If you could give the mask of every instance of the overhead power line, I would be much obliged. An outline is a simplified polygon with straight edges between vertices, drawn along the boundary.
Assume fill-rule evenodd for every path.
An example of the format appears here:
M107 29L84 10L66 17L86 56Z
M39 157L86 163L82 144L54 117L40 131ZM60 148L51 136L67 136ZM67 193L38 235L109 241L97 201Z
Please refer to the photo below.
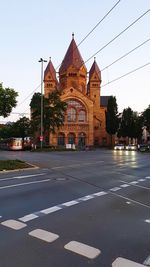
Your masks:
M85 61L84 61L83 65L86 63L95 56L109 45L124 33L135 24L147 14L148 14L149 11L150 13L150 9L149 9L145 12L139 17L128 26L118 34L106 44L91 56Z
M86 36L82 39L74 50L75 50L87 39L90 35L103 21L116 7L121 1L122 0L118 0L120 1L117 1L115 5L109 10L97 24L92 28ZM56 71L61 65L60 63L56 68Z
M122 1L120 0L118 1L117 1L115 5L106 13L103 17L92 29L80 42L77 46L78 48L89 36L100 24L101 23L102 23L105 18L114 10L112 9L115 9L117 5Z
M150 62L147 63L143 65L138 67L139 68L134 69L127 73L126 73L123 75L116 78L101 86L102 87L104 87L111 83L112 83L121 79L139 70L149 65L150 65Z
M100 24L101 23L102 23L105 18L112 12L121 1L122 0L118 0L114 6L106 13L103 17L92 29L80 42L77 46L78 48L89 36ZM39 85L25 98L18 106L22 105L37 89L41 86L41 84ZM57 70L60 66L61 64L55 69Z
M116 63L130 54L136 50L141 47L145 44L150 41L150 38L148 39L139 45L134 48L128 52L126 53L122 56L117 59L110 64L103 68L101 71L103 71L109 67Z

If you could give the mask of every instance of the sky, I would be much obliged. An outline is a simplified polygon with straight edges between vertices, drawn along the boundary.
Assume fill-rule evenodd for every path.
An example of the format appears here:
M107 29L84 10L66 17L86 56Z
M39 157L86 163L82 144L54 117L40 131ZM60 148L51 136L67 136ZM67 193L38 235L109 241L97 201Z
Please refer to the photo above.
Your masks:
M72 38L72 33L74 33L76 43L79 44L83 39L119 0L78 0L74 1L64 0L21 0L5 0L0 3L1 16L0 17L0 35L1 39L0 54L0 80L4 88L9 87L18 92L17 102L17 106L7 118L0 117L0 123L17 120L23 116L29 116L30 110L29 105L34 92L40 92L41 76L41 63L38 62L40 58L47 60L51 57L52 62L57 70L64 57ZM116 97L118 106L118 111L122 112L124 108L131 107L133 111L142 112L150 105L150 4L150 0L121 0L113 10L96 28L86 39L82 44L78 47L88 70L89 71L94 59L94 55L97 51L102 50L96 56L96 61L102 71L102 78L101 95L112 95ZM102 48L138 18L147 11L149 11L141 19L117 38L104 48ZM141 44L146 41L146 43L124 58L111 66L107 67L113 62ZM116 81L111 81L147 64L148 65ZM44 63L45 70L47 63ZM88 62L85 61L92 57Z

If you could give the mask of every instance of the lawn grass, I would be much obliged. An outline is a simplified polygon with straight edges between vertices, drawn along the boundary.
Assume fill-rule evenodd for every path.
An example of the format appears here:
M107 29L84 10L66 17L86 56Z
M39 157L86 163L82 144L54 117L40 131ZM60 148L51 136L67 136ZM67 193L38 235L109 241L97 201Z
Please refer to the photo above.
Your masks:
M15 160L0 160L0 171L12 170L19 169L28 168L32 166L28 164L27 163L17 159Z

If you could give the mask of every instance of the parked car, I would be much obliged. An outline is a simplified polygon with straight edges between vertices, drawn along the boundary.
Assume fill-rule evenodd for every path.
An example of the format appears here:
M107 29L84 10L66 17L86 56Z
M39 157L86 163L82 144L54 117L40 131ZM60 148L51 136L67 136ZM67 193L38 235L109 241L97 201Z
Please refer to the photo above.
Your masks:
M139 151L142 152L150 151L150 145L146 144L140 144L138 148Z
M117 144L114 146L114 150L124 150L125 148L124 144Z
M137 150L137 146L134 144L129 144L125 146L125 149L129 151L136 151Z

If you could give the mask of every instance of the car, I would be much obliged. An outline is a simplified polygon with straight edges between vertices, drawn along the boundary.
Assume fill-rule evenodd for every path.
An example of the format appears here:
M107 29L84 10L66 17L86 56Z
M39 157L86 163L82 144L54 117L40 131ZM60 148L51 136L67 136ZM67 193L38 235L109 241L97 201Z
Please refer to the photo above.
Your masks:
M125 149L129 151L136 151L137 150L137 146L134 144L129 144L125 146Z
M146 144L140 144L138 148L139 151L142 152L150 151L150 145Z
M114 146L114 150L124 150L125 148L124 144L117 144Z

